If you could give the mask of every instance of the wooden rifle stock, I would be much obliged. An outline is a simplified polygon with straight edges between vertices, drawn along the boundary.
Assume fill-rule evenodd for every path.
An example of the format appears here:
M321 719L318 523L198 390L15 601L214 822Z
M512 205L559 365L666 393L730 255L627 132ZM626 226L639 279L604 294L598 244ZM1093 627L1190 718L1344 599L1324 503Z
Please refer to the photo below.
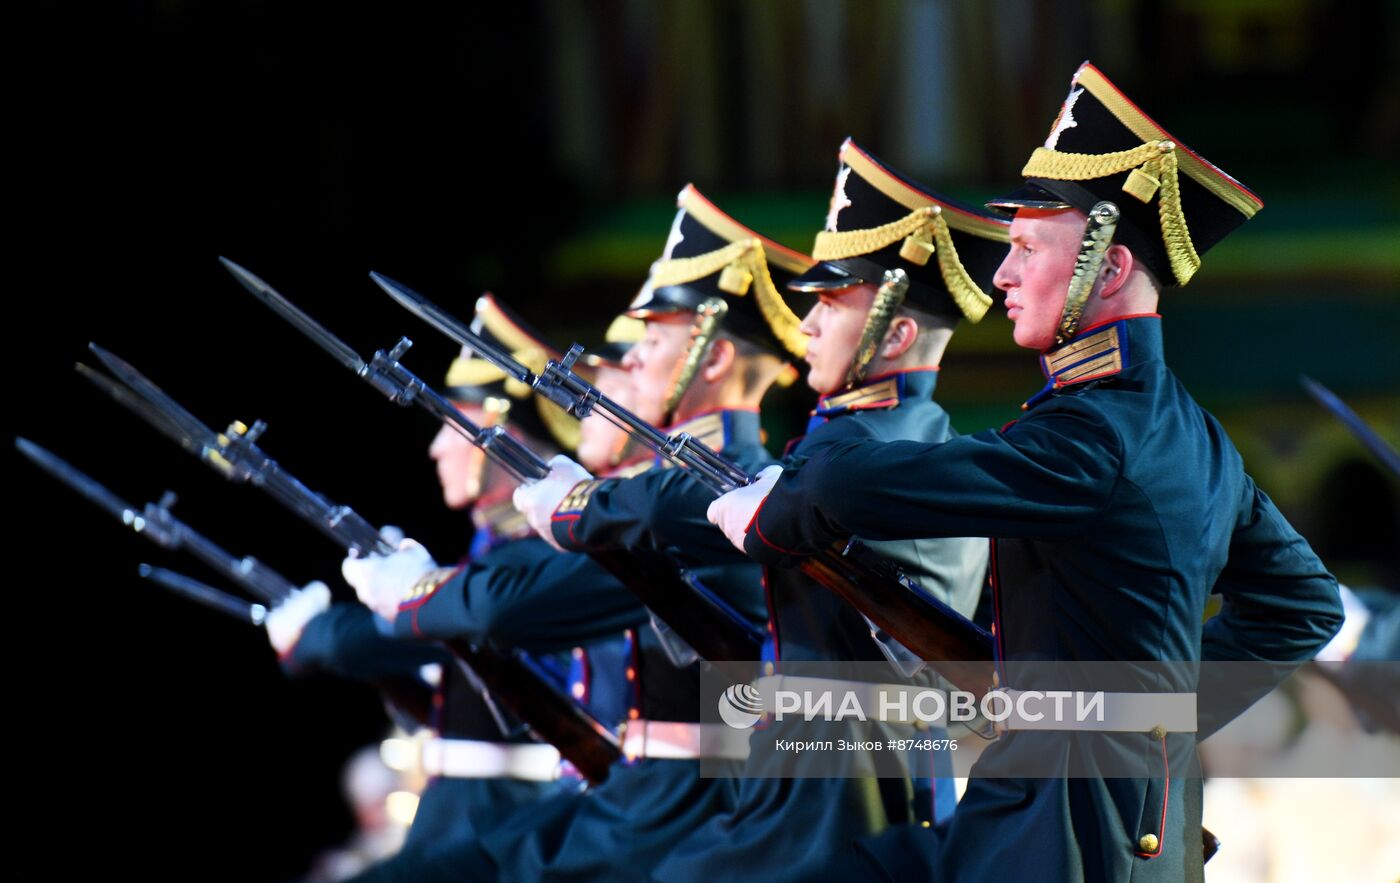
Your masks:
M887 563L876 564L864 559L876 556L865 547L853 542L847 549L838 546L803 561L800 568L804 573L846 601L955 685L980 697L992 688L994 667L991 637L986 632L955 611L904 583Z
M485 645L476 646L464 640L457 639L444 642L450 651L471 670L497 701L527 725L544 741L555 746L563 758L571 763L590 783L598 784L606 779L611 765L622 757L621 748L616 736L574 701L542 678L522 660Z

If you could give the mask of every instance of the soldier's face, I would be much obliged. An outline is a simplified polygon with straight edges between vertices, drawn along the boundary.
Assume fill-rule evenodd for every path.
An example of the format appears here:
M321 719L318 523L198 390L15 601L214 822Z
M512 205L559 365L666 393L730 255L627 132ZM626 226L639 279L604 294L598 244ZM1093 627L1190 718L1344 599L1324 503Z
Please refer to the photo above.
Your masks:
M642 340L635 344L624 359L624 366L628 368L633 386L635 411L639 417L655 425L664 419L665 402L680 360L685 354L691 338L691 327L695 317L692 313L659 314L646 320L646 333Z
M863 284L822 294L803 320L800 330L809 337L805 359L809 366L807 384L819 394L831 394L844 384L850 366L856 355L869 310L876 296L877 288L870 284Z
M430 445L429 455L435 462L444 502L450 509L459 510L470 506L480 495L485 454L445 422ZM486 425L488 416L480 405L456 403L457 408L468 418L479 425Z
M594 414L580 422L580 440L577 452L578 461L595 474L611 468L616 462L615 457L622 449L628 438L626 433L601 416ZM598 367L594 383L601 393L628 410L636 411L633 390L633 385L628 369L605 366Z
M1005 306L1014 325L1013 339L1020 346L1036 350L1044 350L1052 346L1067 294L1086 221L1085 214L1071 209L1052 211L1020 209L1011 225L1009 251L994 277L994 285L1006 293Z

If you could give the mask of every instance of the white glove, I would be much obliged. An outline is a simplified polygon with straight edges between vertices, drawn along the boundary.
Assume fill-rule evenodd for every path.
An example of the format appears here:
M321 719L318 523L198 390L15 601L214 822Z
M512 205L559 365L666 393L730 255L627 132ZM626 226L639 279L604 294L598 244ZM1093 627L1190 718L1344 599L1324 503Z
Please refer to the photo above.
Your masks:
M549 461L550 473L544 478L535 482L518 486L514 493L513 500L515 507L525 515L532 529L556 549L563 550L554 540L551 524L553 515L567 495L576 485L594 477L583 466L563 455L557 455Z
M717 525L729 540L742 552L746 533L756 513L783 472L783 467L773 464L761 471L753 483L720 496L708 506L707 515L709 521Z
M396 551L386 556L377 554L360 557L347 557L342 564L342 573L347 583L354 588L360 601L391 624L397 616L399 605L412 587L429 571L438 566L426 548L413 539L403 539L398 542Z
M311 619L328 609L331 603L331 593L325 582L313 581L302 588L294 590L282 601L269 610L264 621L270 643L279 656L284 655L297 643L304 628Z

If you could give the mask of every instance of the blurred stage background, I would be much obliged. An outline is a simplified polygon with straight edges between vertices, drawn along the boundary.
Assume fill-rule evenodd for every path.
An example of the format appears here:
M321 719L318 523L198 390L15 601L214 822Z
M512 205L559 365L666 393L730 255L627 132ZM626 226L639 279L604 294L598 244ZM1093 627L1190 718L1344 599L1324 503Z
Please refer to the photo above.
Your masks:
M1151 115L1264 198L1261 214L1206 257L1198 281L1163 298L1169 364L1229 429L1252 472L1346 583L1400 589L1396 483L1297 384L1301 372L1328 384L1393 442L1400 436L1400 98L1395 2L1220 0L1066 2L610 0L484 5L155 1L48 9L11 32L19 63L10 85L20 239L11 254L13 427L138 503L176 489L179 515L235 552L254 554L298 583L322 577L343 594L337 550L253 489L230 486L86 386L70 369L92 339L130 361L212 425L268 420L264 448L308 484L377 522L398 523L446 560L464 549L469 522L442 509L426 448L435 428L422 413L396 410L245 294L215 262L220 253L244 263L367 355L406 334L418 342L404 363L437 381L455 348L381 295L365 274L379 269L467 316L476 295L489 288L560 342L596 339L607 318L629 300L665 241L676 192L690 180L743 222L803 250L824 219L839 142L848 134L901 170L973 202L1007 189L1050 125L1078 62L1091 58ZM134 576L140 560L207 576L197 564L146 544L8 451L4 497L19 532L8 555L13 757L25 845L56 869L124 867L148 877L291 878L348 833L352 820L338 793L339 769L355 749L384 735L386 724L371 690L332 680L286 681L262 635L170 597ZM1033 358L1012 346L1005 314L959 330L945 361L939 394L963 433L1003 424L1041 383ZM808 399L792 393L767 427L778 444L800 425Z

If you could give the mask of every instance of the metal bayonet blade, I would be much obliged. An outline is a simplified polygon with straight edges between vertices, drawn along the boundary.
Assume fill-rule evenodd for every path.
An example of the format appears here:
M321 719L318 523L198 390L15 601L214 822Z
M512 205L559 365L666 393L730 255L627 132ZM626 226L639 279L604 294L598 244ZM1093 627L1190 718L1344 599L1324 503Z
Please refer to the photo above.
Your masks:
M82 377L90 382L111 398L148 423L158 431L175 441L185 449L198 453L202 448L199 440L192 438L179 423L169 419L152 405L116 381L82 363L76 363L75 368Z
M261 604L252 604L225 592L177 572L142 563L137 567L140 575L185 598L253 625L262 625L268 609Z
M365 369L365 363L354 350L292 303L261 279L233 261L220 256L219 261L255 297L322 347L345 366L358 373Z
M180 434L180 443L186 447L218 447L218 435L168 394L125 361L94 343L89 343L89 349L117 379L143 400L149 408L133 409L140 415L150 420L156 428L167 432L172 429ZM160 416L155 419L147 415L148 410L153 410Z
M15 439L15 447L25 456L46 472L115 517L128 524L143 517L139 511L122 500L109 490L70 464L38 445L20 436Z
M535 378L533 373L517 362L511 354L489 346L464 323L410 288L382 274L371 271L371 279L395 301L454 341L475 351L519 382L532 384Z
M1396 476L1400 476L1400 454L1382 438L1354 411L1334 393L1318 382L1304 375L1300 375L1300 381L1308 393L1324 408L1340 420L1361 442L1376 457Z

